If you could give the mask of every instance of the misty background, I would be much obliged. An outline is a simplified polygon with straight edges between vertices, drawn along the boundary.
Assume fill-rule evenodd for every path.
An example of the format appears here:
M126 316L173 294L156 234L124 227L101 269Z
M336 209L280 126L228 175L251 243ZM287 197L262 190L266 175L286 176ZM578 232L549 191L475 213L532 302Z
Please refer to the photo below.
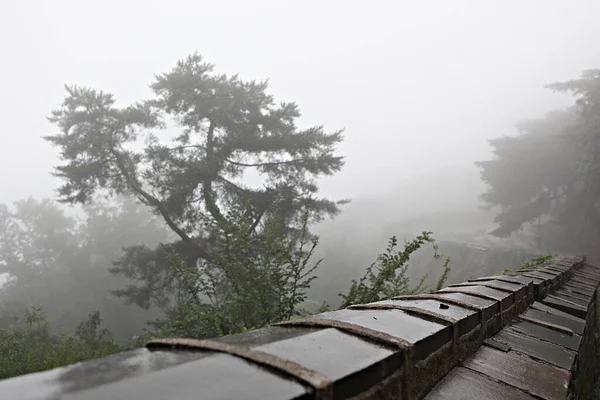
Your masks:
M345 128L344 138L337 152L347 159L342 171L319 181L321 194L332 199L352 199L336 219L323 221L313 229L322 238L316 256L324 258L311 292L316 301L339 302L338 294L370 264L392 234L407 239L425 230L433 231L436 239L475 250L473 254L442 244L441 249L453 259L450 283L502 270L536 252L534 246L524 238L501 239L490 236L495 211L482 208L479 197L486 189L473 162L492 157L487 139L515 134L514 124L521 119L542 117L547 111L572 104L572 95L554 94L543 87L546 83L578 76L582 70L600 65L600 48L594 44L600 33L598 1L376 1L368 3L356 1L299 2L273 1L107 1L101 2L3 0L0 5L0 50L4 60L0 65L0 127L0 203L8 204L31 197L35 199L54 198L59 182L50 175L59 153L40 137L56 132L46 119L63 97L65 84L84 85L114 93L120 106L150 96L149 82L155 74L169 69L177 60L196 50L225 74L239 73L242 79L270 79L269 91L280 101L297 101L302 111L302 126L324 125L327 130ZM132 234L114 239L101 264L108 265L121 246L138 243L156 244L170 234L159 225L147 238ZM510 249L512 255L495 264L475 253L489 248ZM417 260L410 274L414 279L434 268L432 263ZM116 333L122 340L141 327L150 314L139 312L134 328ZM86 212L73 206L65 214L82 218ZM108 317L111 330L118 328L121 320Z
M486 139L513 133L513 123L568 104L570 95L554 95L543 88L546 83L571 78L600 61L600 52L593 43L600 30L594 20L600 9L597 1L436 1L410 2L307 1L300 3L281 1L107 1L100 4L76 1L29 1L3 0L0 16L0 48L4 62L0 65L2 142L0 149L0 201L11 202L30 195L37 197L51 196L57 184L49 174L58 153L39 137L54 132L46 118L62 99L64 84L81 84L115 93L120 104L128 104L149 95L148 82L155 74L168 69L175 61L196 50L225 73L239 73L243 79L270 79L270 91L283 101L296 101L302 108L304 125L322 124L331 129L345 127L345 139L338 150L348 160L342 172L320 182L322 194L336 198L383 197L396 185L398 197L414 199L411 186L422 175L434 186L446 179L444 170L457 179L473 168L473 161L490 155ZM433 198L412 200L426 207ZM465 201L472 202L477 193L465 193ZM398 208L397 215L407 212Z

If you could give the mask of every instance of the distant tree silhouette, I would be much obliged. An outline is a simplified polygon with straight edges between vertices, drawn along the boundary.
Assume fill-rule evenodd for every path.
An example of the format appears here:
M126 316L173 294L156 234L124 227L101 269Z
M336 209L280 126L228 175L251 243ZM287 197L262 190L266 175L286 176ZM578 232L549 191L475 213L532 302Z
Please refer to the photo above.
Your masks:
M578 79L547 85L552 90L572 93L576 100L574 105L565 110L551 112L541 119L525 121L518 124L519 135L515 137L504 137L490 140L495 156L492 160L476 162L481 169L481 178L490 186L482 198L487 204L498 207L500 211L496 219L498 226L491 234L505 238L518 230L542 222L546 227L555 226L560 229L563 243L596 243L600 235L600 70L588 70ZM594 254L598 251L590 249Z

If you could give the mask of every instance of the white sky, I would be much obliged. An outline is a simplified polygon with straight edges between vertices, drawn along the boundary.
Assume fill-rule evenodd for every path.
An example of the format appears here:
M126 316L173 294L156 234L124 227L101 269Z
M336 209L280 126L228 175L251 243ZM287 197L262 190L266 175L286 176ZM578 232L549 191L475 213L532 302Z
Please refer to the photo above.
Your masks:
M346 127L346 140L339 151L348 157L345 171L321 184L324 193L338 198L379 191L382 187L419 174L419 169L441 169L487 157L487 138L512 133L513 122L538 115L569 100L542 88L548 82L576 77L584 69L600 67L599 25L600 1L503 0L375 1L285 1L281 0L193 1L108 0L104 1L60 0L0 0L0 202L12 201L28 196L50 196L57 184L48 173L57 161L55 151L39 137L54 132L44 117L63 100L63 83L85 85L115 93L118 102L127 103L146 97L153 74L167 71L177 60L196 50L218 66L216 70L256 79L269 78L277 100L296 101L303 112L302 124L323 124L330 130Z

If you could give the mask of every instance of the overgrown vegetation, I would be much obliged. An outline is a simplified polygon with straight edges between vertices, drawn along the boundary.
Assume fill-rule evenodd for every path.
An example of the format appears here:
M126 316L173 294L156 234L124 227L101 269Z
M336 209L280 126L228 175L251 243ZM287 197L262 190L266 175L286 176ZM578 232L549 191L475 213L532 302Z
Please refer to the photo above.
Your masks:
M172 267L177 270L179 291L173 304L167 308L167 318L153 323L155 336L211 337L242 332L250 329L259 328L274 322L289 319L300 314L298 307L307 300L307 291L316 277L315 272L321 261L311 259L319 240L309 234L308 227L308 211L303 216L299 230L293 233L285 233L281 224L275 219L268 221L260 235L252 234L251 227L253 221L241 209L233 211L228 217L228 224L215 220L206 225L214 232L211 261L202 260L196 265L187 264L173 252L171 252Z
M536 257L530 260L525 262L517 269L506 269L495 275L501 275L518 271L529 269L534 269L540 266L546 262L551 260L554 257L551 255L541 255L543 256Z
M538 257L531 260L525 263L519 268L520 270L536 268L540 266L544 263L551 260L553 256L551 255L545 255Z
M315 273L320 261L310 259L319 240L309 235L306 216L301 230L294 235L282 234L279 224L268 225L260 239L249 234L247 228L248 221L240 215L233 225L221 230L214 245L212 262L194 266L186 265L176 254L172 255L172 268L177 269L180 290L173 305L166 308L166 318L151 323L151 328L144 330L129 346L141 345L147 338L169 336L205 338L243 332L275 322L309 314L300 307L307 299L306 292L316 277ZM26 309L23 317L14 319L15 327L0 330L0 379L21 374L44 370L104 356L129 347L117 345L107 328L101 328L100 313L94 312L70 334L53 330L41 308L31 307ZM352 304L369 302L404 294L420 293L426 290L423 278L413 287L406 275L410 257L425 244L430 244L436 249L435 258L440 259L435 242L429 231L406 243L400 251L396 237L391 238L385 253L380 254L361 280L353 283L344 299L343 307ZM441 288L450 270L448 257L443 263L443 270L435 289ZM324 311L329 308L324 304L311 313Z
M380 254L374 263L367 268L365 275L358 280L353 280L348 293L341 295L343 299L342 308L354 304L374 302L400 295L421 293L426 290L424 284L427 274L423 275L417 284L412 286L407 274L410 257L425 244L431 244L434 249L434 259L439 259L438 248L430 232L424 232L411 241L406 242L402 250L398 250L398 241L395 236L390 239L385 253ZM450 269L449 264L451 259L447 258L444 263L442 274L436 285L436 290L440 289L446 280Z
M37 372L86 360L106 356L120 349L108 330L101 327L101 319L98 312L90 314L87 320L79 324L74 333L70 334L61 332L53 329L40 308L32 307L25 309L23 316L13 321L14 325L11 329L0 329L0 379L22 374Z

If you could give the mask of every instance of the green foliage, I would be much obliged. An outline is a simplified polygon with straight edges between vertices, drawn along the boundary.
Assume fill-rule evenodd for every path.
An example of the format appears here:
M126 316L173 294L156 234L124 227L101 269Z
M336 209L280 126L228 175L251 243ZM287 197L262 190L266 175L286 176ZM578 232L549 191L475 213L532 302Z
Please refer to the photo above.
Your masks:
M67 94L60 108L53 111L50 120L60 129L59 133L44 138L59 149L63 163L55 168L55 174L64 182L59 191L61 200L68 203L86 203L92 195L101 192L133 196L161 217L183 243L177 254L188 262L190 252L198 259L211 261L213 235L205 221L212 219L227 225L231 208L244 203L254 231L265 219L277 218L291 230L301 217L301 209L309 210L310 222L338 214L341 202L318 197L317 178L339 172L344 164L344 158L333 153L343 138L342 131L327 133L321 125L302 129L296 124L301 112L295 103L276 103L272 95L267 93L268 82L243 81L238 75L229 76L216 73L212 64L205 62L199 54L193 54L177 63L169 72L157 75L151 85L154 97L126 107L117 107L114 95L83 87L66 87ZM113 271L142 277L141 284L122 296L132 295L131 302L148 306L155 296L169 297L173 275L168 273L169 265L162 252L137 247L120 260ZM167 140L164 130L170 123L177 124L179 135ZM258 175L259 185L253 187L241 182L247 173ZM154 268L154 274L144 274L147 268ZM145 263L137 263L141 254Z
M166 308L166 318L154 322L130 343L130 348L142 346L152 337L177 336L182 337L205 338L245 332L279 321L330 310L327 305L311 302L306 295L320 261L310 262L319 240L310 235L308 229L308 211L304 214L299 227L292 235L285 231L283 224L276 219L269 219L259 234L249 228L254 221L240 207L231 210L227 220L232 221L224 226L223 221L206 221L214 234L213 255L209 261L204 260L194 265L187 264L166 245L162 248L169 255L172 269L176 271L177 293L175 302ZM0 378L49 369L110 354L126 348L117 346L109 331L101 326L100 312L89 314L88 319L77 326L74 336L53 332L40 308L28 308L15 327L9 330L0 330ZM436 243L427 231L410 242L405 243L404 250L398 250L397 238L391 238L386 253L380 255L360 282L355 282L344 299L347 303L375 301L400 294L417 293L425 290L424 277L413 288L406 274L410 255L429 242L435 250L435 259L439 258ZM435 290L442 288L450 270L448 257L443 264L444 269Z
M449 273L451 272L450 264L451 260L448 256L444 261L442 274L436 283L435 288L433 291L437 291L442 289L447 281Z
M343 298L342 309L353 304L374 302L400 295L421 293L427 289L424 285L427 274L423 276L415 286L411 286L407 272L409 267L408 262L411 256L424 245L428 243L432 245L435 251L434 258L440 257L437 251L437 246L430 232L424 232L411 241L406 242L402 250L397 250L398 242L395 236L390 239L385 253L380 254L374 263L368 267L363 277L358 280L353 280L350 288L347 294L339 294ZM442 288L450 271L449 264L451 259L447 258L444 263L444 270L435 288Z
M531 259L531 260L524 262L518 269L514 270L510 269L506 269L499 273L494 275L496 276L503 275L508 273L512 273L518 271L537 268L546 262L551 260L554 257L551 255L543 255Z
M26 309L23 316L15 321L13 327L9 329L0 329L0 379L28 373L41 371L108 355L120 350L108 331L100 328L101 320L98 312L90 314L87 319L78 326L74 335L70 335L53 332L44 314L40 308L31 307Z
M306 312L300 307L307 302L306 293L315 277L314 273L320 262L311 263L311 259L318 242L308 232L308 211L304 214L299 230L292 234L285 233L283 224L276 219L269 219L259 235L251 228L253 221L240 207L232 210L228 216L226 225L221 221L206 222L214 234L214 242L211 249L212 255L210 261L202 260L195 265L186 264L174 252L170 252L172 268L177 272L178 290L175 303L167 308L167 319L153 323L156 336L180 336L202 338L231 334L262 327L271 323L292 318Z
M520 270L526 269L530 269L538 267L544 263L551 260L554 257L551 255L544 255L539 257L538 257L531 260L523 264L520 268Z

